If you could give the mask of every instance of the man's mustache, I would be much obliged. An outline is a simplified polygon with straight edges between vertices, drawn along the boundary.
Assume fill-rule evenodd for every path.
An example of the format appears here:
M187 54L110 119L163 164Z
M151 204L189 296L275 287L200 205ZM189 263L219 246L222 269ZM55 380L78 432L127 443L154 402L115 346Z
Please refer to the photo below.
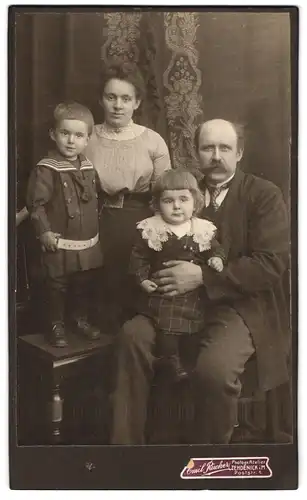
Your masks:
M219 160L218 161L214 160L211 160L210 165L210 167L214 168L217 167L223 166L223 162Z

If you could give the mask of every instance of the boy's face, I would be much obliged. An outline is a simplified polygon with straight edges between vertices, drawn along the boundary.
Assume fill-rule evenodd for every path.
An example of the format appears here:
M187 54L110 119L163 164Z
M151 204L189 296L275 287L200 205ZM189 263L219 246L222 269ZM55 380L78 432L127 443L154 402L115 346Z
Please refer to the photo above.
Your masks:
M84 150L88 143L89 137L88 130L88 126L85 122L77 120L70 119L66 119L61 121L57 124L56 128L50 131L50 136L53 141L55 141L58 150L63 156L69 160L76 160L78 155Z
M192 217L194 210L194 199L192 194L189 189L179 189L177 190L166 190L161 194L159 206L161 214L164 220L169 223L175 225L179 225L188 220Z

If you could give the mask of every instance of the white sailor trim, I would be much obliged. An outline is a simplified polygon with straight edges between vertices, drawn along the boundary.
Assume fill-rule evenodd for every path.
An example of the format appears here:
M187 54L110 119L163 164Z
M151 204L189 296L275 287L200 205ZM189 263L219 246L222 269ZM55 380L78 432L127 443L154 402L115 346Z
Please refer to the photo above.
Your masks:
M40 162L37 166L43 166L49 168L58 172L62 172L77 171L77 169L72 167L73 168L63 168L65 167L59 168L57 167L49 164L43 163Z
M51 158L42 158L37 164L37 166L44 166L60 172L78 171L79 169L73 166L70 162L66 161L59 161L55 159ZM87 160L81 160L80 170L94 170L94 168L92 164L89 160L85 159Z

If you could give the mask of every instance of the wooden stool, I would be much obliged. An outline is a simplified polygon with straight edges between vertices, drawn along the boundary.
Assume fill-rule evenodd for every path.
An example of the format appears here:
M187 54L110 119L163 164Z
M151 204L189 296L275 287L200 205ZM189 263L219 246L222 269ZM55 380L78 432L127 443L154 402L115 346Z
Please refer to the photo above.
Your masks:
M64 348L55 348L48 344L43 335L37 334L23 336L18 339L18 442L22 444L57 444L65 442L64 428L69 426L70 422L65 422L63 409L65 392L71 395L71 385L67 386L68 382L72 379L78 383L76 394L78 397L83 380L92 381L92 387L100 384L107 376L107 359L112 343L112 338L104 334L99 340L91 341L75 336L68 337L69 346Z

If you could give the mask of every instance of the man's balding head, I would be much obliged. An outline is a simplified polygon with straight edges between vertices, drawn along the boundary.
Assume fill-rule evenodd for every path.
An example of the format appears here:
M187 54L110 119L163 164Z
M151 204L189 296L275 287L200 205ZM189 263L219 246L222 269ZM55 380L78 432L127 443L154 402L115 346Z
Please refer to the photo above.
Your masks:
M225 181L235 173L237 164L242 157L243 151L243 128L223 119L214 119L205 122L199 126L196 133L195 142L196 147L200 163L200 168L210 183L217 184Z
M196 150L197 154L198 153L199 145L199 138L200 132L204 126L216 123L217 126L225 124L229 124L234 130L236 134L237 138L237 147L239 151L243 151L244 147L244 126L240 124L235 122L231 122L223 119L215 119L209 120L200 124L197 128L195 132L194 143Z

